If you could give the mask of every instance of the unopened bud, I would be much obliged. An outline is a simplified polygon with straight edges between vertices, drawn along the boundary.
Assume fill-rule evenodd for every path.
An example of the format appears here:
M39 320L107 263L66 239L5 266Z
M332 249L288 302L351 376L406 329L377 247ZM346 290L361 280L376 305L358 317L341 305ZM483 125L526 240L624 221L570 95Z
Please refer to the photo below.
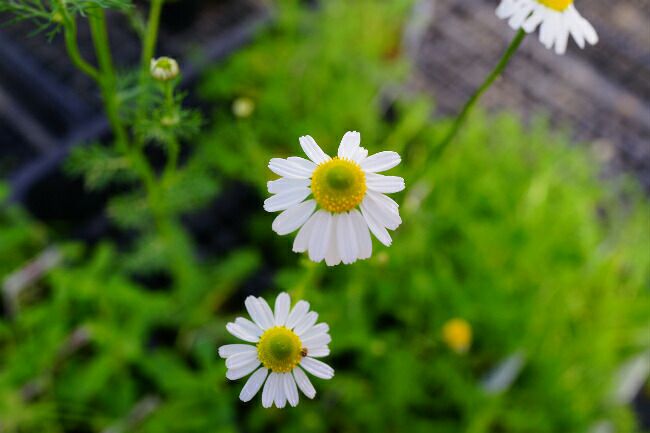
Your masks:
M255 109L255 104L253 100L247 97L239 97L233 102L232 109L234 115L239 118L246 118L250 117L253 113Z
M64 21L64 16L61 12L57 11L55 11L51 16L51 21L56 24L62 24Z
M167 81L171 80L175 78L179 75L180 71L178 64L173 58L167 57L159 57L161 58L151 60L150 71L151 75L155 80L162 81Z

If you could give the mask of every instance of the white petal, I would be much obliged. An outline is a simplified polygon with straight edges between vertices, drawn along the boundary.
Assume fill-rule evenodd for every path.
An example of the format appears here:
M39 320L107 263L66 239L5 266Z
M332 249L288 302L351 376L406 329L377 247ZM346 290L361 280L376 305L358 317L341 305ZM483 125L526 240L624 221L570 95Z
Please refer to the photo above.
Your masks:
M327 345L331 342L331 336L328 334L320 334L307 338L301 339L303 346L309 349L313 347L317 347Z
M277 408L284 408L286 404L287 400L284 384L283 375L281 372L278 376L274 401Z
M305 315L302 320L297 323L293 331L298 335L303 333L313 327L316 322L318 318L318 314L312 311Z
M373 173L385 171L390 169L398 165L401 161L401 157L396 152L388 151L384 151L373 155L367 158L360 164L362 169L367 172L373 172Z
M307 251L312 232L316 229L316 225L318 221L319 217L319 213L314 213L301 228L298 233L295 239L293 245L293 251L297 253Z
M585 38L582 30L580 18L575 8L570 8L565 12L566 16L566 22L568 26L570 34L576 43L581 49L585 47Z
M274 158L270 160L268 167L275 173L281 176L294 179L306 179L310 177L313 171L308 170L305 166L289 160L280 158Z
M290 296L286 292L282 292L276 298L274 314L275 322L275 326L282 326L284 325L289 314L290 308Z
M368 196L379 204L382 208L387 210L399 216L399 205L391 198L385 194L372 191L369 191L365 194Z
M267 182L267 188L269 193L274 194L282 193L288 191L296 189L301 189L308 188L311 183L311 179L299 179L285 178L281 178L276 180Z
M228 369L234 369L232 370L238 369L249 364L257 358L257 353L248 351L247 352L235 354L227 358L225 364Z
M587 42L592 45L596 44L598 41L598 36L595 30L588 20L581 16L580 15L581 20L580 18L582 32ZM573 5L569 6L573 8Z
M262 333L253 332L252 333L253 329L247 326L242 326L243 321L247 321L247 319L237 318L239 319L235 323L231 322L226 325L227 331L239 339L253 343L259 342L259 336Z
M239 317L235 319L235 324L242 327L244 329L250 334L257 336L255 337L259 337L262 335L263 331L259 326L246 318Z
M247 344L230 344L219 347L218 351L220 358L227 358L233 355L241 353L252 352L257 352L257 348L255 346Z
M332 220L332 214L323 210L319 210L316 215L320 214L316 229L312 231L310 239L308 252L310 260L317 263L323 260L327 251L332 233L331 234Z
M293 375L295 380L298 387L308 398L312 399L316 396L316 391L311 383L309 379L302 369L296 366L293 371Z
M278 377L277 373L271 373L268 377L263 389L262 396L262 404L264 408L270 408L273 403L277 389Z
M356 153L361 141L360 133L355 131L346 132L341 141L338 150L338 156L341 158L351 159Z
M293 157L288 157L287 160L293 163L310 172L310 178L313 173L313 172L316 168L316 164L313 162L305 158L292 156Z
M545 8L540 12L542 15L542 22L540 27L539 40L546 48L550 48L553 39L552 24L551 19L549 19L553 14Z
M303 300L299 300L293 308L290 313L287 319L285 326L290 329L293 329L297 323L301 321L305 316L309 310L309 303Z
M387 246L391 246L392 240L390 236L382 224L377 221L372 214L369 213L362 208L362 215L366 222L369 229L377 238L380 242Z
M295 332L301 339L305 339L323 334L326 334L329 330L329 325L325 323L320 323L306 330L301 333Z
M495 12L498 18L503 19L507 18L512 14L514 6L514 2L511 0L502 0Z
M289 190L285 192L273 195L265 200L264 205L264 209L268 212L274 212L284 210L300 203L311 194L311 190L308 188L303 188L301 189L297 189Z
M307 135L299 138L300 144L302 148L305 153L314 163L319 164L327 161L331 159L329 156L325 154L312 137Z
M368 189L378 192L385 193L393 193L397 192L402 191L405 187L404 179L400 177L394 176L386 176L374 173L366 173L366 182Z
M245 301L245 305L248 312L251 317L256 324L263 330L265 330L273 326L274 323L272 314L270 318L263 305L260 301L260 298L256 298L253 296L248 296ZM268 304L264 301L264 304L266 304L266 308L268 308Z
M560 14L558 20L559 24L558 31L556 38L555 52L559 55L563 55L566 51L569 35L569 31L564 14Z
M525 20L530 14L533 8L533 5L523 2L520 8L516 10L514 14L510 18L508 22L509 26L514 29L519 29L522 25Z
M359 246L359 253L358 255L359 259L366 259L370 257L372 253L372 243L368 226L365 220L361 214L358 210L355 209L350 212L355 229L355 233L357 237L357 241Z
M350 264L356 261L359 254L359 249L358 240L354 228L353 217L347 212L345 213L341 213L337 216L339 217L336 234L337 244L341 258L344 264Z
M266 368L262 367L255 372L247 381L240 393L239 397L241 401L246 402L250 401L258 392L262 385L263 385L269 371Z
M274 326L275 320L273 313L273 312L270 307L266 300L261 297L258 297L258 305L260 305L262 312L265 317L264 322L270 327Z
M377 222L383 226L391 230L395 230L400 225L402 221L398 213L394 212L392 207L391 207L380 199L369 194L367 194L360 206L363 212L370 213ZM381 195L383 194L375 193Z
M289 403L292 407L296 407L299 402L299 396L295 381L293 375L290 373L285 373L281 376L283 377L284 389L287 399Z
M330 349L326 346L320 346L309 349L308 350L308 354L309 356L314 358L325 357L329 355L330 353Z
M328 248L325 257L325 261L328 266L333 266L337 265L341 262L341 258L338 249L338 242L336 236L332 236L330 239ZM333 234L336 234L340 218L338 214L334 214L332 217L332 225L331 229Z
M300 364L306 371L317 377L324 379L331 379L334 375L334 370L328 365L316 359L309 357L304 357Z
M360 164L365 160L368 154L368 150L361 146L359 146L356 151L351 157L350 159Z
M226 377L230 380L236 380L241 378L251 373L260 365L260 361L256 358L248 363L238 368L234 369L228 369L226 373Z
M286 235L300 228L309 218L313 213L316 207L316 203L315 200L308 200L304 202L288 208L276 217L272 224L273 231L280 235Z
M522 25L522 27L527 33L531 33L539 26L543 19L544 15L537 7L532 13L526 20Z

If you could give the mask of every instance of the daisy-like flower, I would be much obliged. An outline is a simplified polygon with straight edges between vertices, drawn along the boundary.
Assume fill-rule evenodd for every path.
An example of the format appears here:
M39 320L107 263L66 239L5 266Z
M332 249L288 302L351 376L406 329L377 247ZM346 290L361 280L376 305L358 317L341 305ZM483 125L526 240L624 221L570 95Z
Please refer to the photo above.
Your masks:
M592 25L586 19L582 17L573 4L573 0L502 0L496 11L497 16L502 19L508 19L509 26L516 30L522 29L529 34L540 27L540 41L548 50L554 46L556 54L565 54L569 36L570 34L580 48L584 48L586 42L594 46L598 41L598 36Z
M250 401L264 385L262 393L262 406L269 409L273 404L281 409L288 403L295 407L299 401L298 388L311 400L317 393L303 369L321 379L331 379L334 375L334 371L331 367L315 358L326 357L330 352L328 345L331 341L328 324L322 323L316 324L318 314L309 310L309 303L301 300L291 309L289 294L283 292L276 298L274 313L264 299L250 296L245 300L245 306L252 320L239 317L233 322L227 324L226 328L232 335L252 344L232 344L221 346L218 351L220 356L226 359L227 372L226 377L231 380L236 380L253 373L242 388L239 398L245 402Z
M274 195L265 201L264 207L267 212L283 211L273 222L272 229L280 235L285 235L300 229L293 243L293 252L308 252L309 258L315 262L325 261L329 267L341 263L348 264L371 257L372 247L370 231L386 246L390 246L392 240L387 230L395 230L401 223L397 203L384 194L402 191L405 186L403 178L376 174L397 166L401 160L397 152L383 151L368 157L368 151L360 145L360 134L356 132L347 132L342 139L336 156L332 158L323 152L311 136L300 137L300 145L309 159L295 157L270 159L269 168L283 178L268 183L268 191Z

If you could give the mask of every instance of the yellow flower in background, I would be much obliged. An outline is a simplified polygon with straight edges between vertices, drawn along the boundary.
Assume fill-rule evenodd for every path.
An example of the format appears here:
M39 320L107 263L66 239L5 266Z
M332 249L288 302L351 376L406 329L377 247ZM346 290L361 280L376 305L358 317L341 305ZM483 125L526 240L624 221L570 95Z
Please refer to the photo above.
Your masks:
M457 318L448 320L444 325L442 332L444 342L453 350L458 353L466 353L471 345L472 341L472 329L470 324L463 319Z

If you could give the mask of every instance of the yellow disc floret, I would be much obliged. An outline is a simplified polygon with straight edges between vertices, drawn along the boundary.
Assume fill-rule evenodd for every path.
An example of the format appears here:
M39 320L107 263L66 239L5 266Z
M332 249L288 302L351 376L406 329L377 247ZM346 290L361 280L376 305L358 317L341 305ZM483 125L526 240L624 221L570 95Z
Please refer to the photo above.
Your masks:
M554 10L561 12L567 9L573 2L573 0L538 0L538 2L547 7Z
M300 339L294 332L283 326L277 326L268 329L263 333L257 345L258 357L265 368L277 373L284 373L292 371L298 365L302 358L302 344Z
M364 172L357 163L347 159L342 159L335 157L319 165L313 173L311 187L314 197L319 206L328 211L334 213L346 212L354 208L360 204L363 199L366 192L366 180Z

